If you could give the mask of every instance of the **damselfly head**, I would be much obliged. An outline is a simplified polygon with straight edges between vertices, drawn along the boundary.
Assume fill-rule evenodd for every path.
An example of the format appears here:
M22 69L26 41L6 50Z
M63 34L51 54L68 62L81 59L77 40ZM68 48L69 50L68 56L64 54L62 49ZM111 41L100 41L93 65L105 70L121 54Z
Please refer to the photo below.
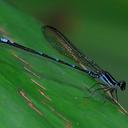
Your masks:
M121 90L124 91L126 88L126 82L124 81L120 81L118 84Z

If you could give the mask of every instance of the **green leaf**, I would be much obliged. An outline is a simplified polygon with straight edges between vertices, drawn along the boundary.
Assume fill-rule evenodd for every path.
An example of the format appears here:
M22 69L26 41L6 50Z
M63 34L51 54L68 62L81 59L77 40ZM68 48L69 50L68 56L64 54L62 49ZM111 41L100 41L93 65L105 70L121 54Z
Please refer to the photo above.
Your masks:
M89 98L84 98L89 96L88 88L92 86L96 82L85 74L48 60L11 47L0 43L0 127L7 128L29 128L27 127L36 128L85 128L87 127L96 128L100 127L105 128L119 128L117 127L127 128L128 124L128 118L120 109L117 105L108 100L103 104L104 99L99 95L93 96ZM46 41L42 35L40 28L41 24L32 17L21 12L4 2L2 0L0 3L0 32L6 37L21 44L32 48L37 50L46 52L47 54L52 55L58 56L68 61L71 61L66 58L60 55L46 43Z

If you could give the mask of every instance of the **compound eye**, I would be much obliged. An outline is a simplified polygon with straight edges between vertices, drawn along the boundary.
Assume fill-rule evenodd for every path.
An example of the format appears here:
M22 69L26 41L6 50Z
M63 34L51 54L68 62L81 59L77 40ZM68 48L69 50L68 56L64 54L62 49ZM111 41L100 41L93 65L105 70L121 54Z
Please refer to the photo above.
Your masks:
M126 89L126 82L124 81L120 81L119 84L120 88L122 91Z

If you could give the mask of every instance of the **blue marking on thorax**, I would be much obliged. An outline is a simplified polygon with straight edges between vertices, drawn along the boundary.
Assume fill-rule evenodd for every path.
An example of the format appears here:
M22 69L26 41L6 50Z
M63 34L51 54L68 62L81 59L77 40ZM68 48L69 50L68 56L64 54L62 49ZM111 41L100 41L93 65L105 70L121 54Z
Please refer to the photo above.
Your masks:
M7 43L8 41L8 39L4 38L0 38L0 41L4 43Z
M110 87L114 87L112 88L116 87L117 82L108 72L104 72L103 75L102 73L99 79L104 82L104 83Z
M73 68L77 67L75 66L77 65L72 65Z

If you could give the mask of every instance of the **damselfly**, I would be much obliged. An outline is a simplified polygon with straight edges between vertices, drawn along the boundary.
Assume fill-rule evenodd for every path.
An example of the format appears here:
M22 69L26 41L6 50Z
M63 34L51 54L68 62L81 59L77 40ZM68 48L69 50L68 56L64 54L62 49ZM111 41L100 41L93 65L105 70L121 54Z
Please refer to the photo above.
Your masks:
M56 58L53 57L46 54L42 52L37 51L31 48L29 48L25 46L21 45L6 38L0 38L0 42L20 49L31 53L34 54L38 55L42 57L44 57L50 60L55 61L59 63L70 67L81 71L88 74L90 76L98 81L102 85L105 90L110 92L112 96L113 97L114 97L113 92L115 92L116 96L116 100L117 98L117 90L119 87L122 91L125 90L126 86L126 82L124 81L118 81L108 72L99 67L95 62L90 59L78 50L60 31L55 28L47 25L43 27L43 33L45 37L53 46L55 48L59 51L64 53L75 60L79 65L79 66L72 64L69 63L60 59Z
M115 92L116 99L118 100L117 94L117 90L119 87L122 91L125 90L126 86L126 82L124 81L118 81L108 72L99 67L95 62L90 59L85 55L78 50L61 32L55 28L47 25L43 27L43 31L46 38L53 46L54 47L59 51L65 53L69 56L73 58L87 74L95 79L102 85L105 90L110 92L112 96L113 97L114 97L113 92Z

